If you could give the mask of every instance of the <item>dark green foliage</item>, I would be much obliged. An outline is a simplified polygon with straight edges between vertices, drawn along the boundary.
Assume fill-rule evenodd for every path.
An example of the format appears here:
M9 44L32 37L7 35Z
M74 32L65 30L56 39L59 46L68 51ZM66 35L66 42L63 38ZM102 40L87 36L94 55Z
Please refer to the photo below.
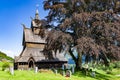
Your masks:
M113 68L120 68L120 61L115 61L117 62L111 62L108 68L108 69L112 71Z
M120 68L120 61L116 62L114 64L114 68Z
M1 52L0 53L0 57L4 57L7 56L5 53Z
M109 66L106 66L100 63L96 65L96 67L98 70L102 70L106 72L108 74L115 74L113 73L112 73L114 69L120 69L120 61L115 61L117 62L111 62L110 61Z
M8 56L5 58L8 60L13 61L13 58Z
M3 58L4 59L8 60L13 61L13 58L8 56L4 53L0 51L0 62Z
M3 71L7 68L9 68L10 64L8 62L4 62L4 64L2 66L2 71Z

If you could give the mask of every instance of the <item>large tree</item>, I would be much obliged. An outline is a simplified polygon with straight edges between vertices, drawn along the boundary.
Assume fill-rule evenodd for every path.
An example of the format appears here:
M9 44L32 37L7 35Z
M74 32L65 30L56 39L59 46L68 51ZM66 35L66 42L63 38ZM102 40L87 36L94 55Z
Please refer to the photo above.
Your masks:
M56 52L58 49L61 53L61 51L66 51L66 53L69 53L75 62L76 66L76 68L80 69L81 68L82 60L82 55L85 54L86 56L86 62L89 62L89 58L93 58L93 60L100 59L104 60L105 65L109 65L108 62L109 62L108 59L113 60L120 60L120 15L120 1L118 0L45 0L44 3L44 9L49 11L49 13L47 17L46 17L49 24L49 28L53 29L48 33L48 35L46 40L47 42L47 44L44 50L46 51L50 51L47 53L49 54L51 50ZM77 50L77 56L74 55L72 50L75 49Z

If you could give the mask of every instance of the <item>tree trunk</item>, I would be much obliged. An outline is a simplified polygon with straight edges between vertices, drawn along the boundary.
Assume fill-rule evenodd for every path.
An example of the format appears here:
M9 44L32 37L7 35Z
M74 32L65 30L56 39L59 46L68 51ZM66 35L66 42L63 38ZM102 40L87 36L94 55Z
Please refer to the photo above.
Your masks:
M76 62L77 59L76 58L71 50L71 49L70 47L69 52L73 60Z
M82 67L82 53L78 53L78 59L77 64L78 62L78 67L81 71Z
M76 70L81 70L82 68L82 53L78 53L78 58L76 58L70 48L69 51L69 52L71 56L74 61L76 66Z

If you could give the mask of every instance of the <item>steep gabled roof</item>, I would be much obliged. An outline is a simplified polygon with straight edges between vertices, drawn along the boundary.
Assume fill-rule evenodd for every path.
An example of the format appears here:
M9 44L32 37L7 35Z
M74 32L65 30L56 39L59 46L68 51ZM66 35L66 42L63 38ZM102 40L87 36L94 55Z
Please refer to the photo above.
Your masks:
M56 56L52 56L55 58L51 60L46 59L44 53L43 54L42 49L36 48L30 48L26 47L24 51L23 50L21 57L20 55L16 62L28 62L29 58L33 57L32 58L36 61L34 62L52 62L59 61L57 62L62 61L67 61L64 57L62 53L61 54L59 53L58 52ZM55 55L55 53L52 54Z
M24 38L25 42L29 42L40 43L46 43L44 38L42 38L38 35L36 35L33 33L31 28L24 28Z

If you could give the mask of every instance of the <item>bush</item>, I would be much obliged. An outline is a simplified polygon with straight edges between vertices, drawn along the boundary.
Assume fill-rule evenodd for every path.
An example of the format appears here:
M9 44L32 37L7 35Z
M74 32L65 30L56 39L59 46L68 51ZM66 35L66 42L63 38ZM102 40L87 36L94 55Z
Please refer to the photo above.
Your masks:
M111 72L112 70L115 66L115 64L114 63L110 63L109 67L108 68Z
M6 70L5 69L10 67L10 64L8 62L4 62L2 66L2 71Z
M114 68L120 68L120 61L118 61L113 64L115 65Z
M113 67L114 69L114 64L112 63L111 62L109 66L106 66L106 72L107 74L111 74L112 72Z

